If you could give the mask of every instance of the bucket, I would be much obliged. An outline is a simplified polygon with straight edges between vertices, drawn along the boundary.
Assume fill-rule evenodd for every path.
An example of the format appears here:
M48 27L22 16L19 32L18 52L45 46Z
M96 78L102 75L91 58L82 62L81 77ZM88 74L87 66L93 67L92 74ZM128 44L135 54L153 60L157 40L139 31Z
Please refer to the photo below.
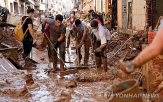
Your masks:
M138 81L135 79L129 79L131 80L126 80L120 83L113 85L110 86L104 93L104 98L105 98L107 102L143 102L140 92L138 85Z

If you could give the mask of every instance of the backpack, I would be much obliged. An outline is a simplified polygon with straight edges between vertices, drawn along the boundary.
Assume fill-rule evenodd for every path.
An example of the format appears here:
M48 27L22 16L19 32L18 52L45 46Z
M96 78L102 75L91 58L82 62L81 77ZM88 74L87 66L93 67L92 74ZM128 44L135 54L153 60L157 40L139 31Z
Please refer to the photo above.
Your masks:
M25 32L24 34L23 31L23 26L26 21L29 17L26 17L24 21L23 20L23 24L22 21L15 27L14 32L14 33L16 40L21 41L23 41L24 37L28 30L28 27Z

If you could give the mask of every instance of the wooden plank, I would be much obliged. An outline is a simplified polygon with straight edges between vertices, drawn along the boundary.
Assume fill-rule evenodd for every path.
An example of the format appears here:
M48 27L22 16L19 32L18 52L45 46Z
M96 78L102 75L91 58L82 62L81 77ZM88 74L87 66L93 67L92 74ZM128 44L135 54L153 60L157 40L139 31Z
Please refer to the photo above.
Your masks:
M6 47L11 48L13 47L3 42L1 44Z
M15 25L4 22L0 22L0 27L7 27L5 26L17 27Z
M15 48L3 42L0 44L8 48ZM18 50L19 52L21 49L21 47L19 47Z
M96 68L95 64L94 66L72 66L68 68L70 69L85 69L92 68Z
M7 59L1 54L0 55L0 72L6 72L17 71L17 68Z
M11 54L9 56L16 61L18 60L18 48L14 47L15 48L6 48L0 49L0 52L6 52L4 53L10 52Z
M44 52L39 50L34 47L32 47L32 50L30 54L30 59L38 63L41 63L42 62L41 57L42 59L42 55L44 55Z

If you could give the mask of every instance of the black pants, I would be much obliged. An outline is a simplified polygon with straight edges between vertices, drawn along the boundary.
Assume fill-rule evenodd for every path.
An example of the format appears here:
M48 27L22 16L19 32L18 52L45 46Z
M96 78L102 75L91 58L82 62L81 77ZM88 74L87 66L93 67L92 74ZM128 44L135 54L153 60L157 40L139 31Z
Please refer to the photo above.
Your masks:
M32 49L33 40L32 36L28 33L24 36L23 42L23 46L24 50L23 54L23 58L27 57L30 53Z

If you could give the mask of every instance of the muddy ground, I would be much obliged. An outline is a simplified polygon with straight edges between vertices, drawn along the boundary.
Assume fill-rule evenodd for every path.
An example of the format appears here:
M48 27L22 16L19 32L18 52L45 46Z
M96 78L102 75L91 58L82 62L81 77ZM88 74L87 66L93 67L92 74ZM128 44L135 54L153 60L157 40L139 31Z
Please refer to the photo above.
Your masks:
M43 58L41 63L36 63L30 60L30 63L33 63L37 66L35 67L32 65L24 70L19 70L16 72L1 72L0 79L0 97L1 101L5 102L15 102L19 101L19 102L23 101L41 102L105 102L103 95L104 91L111 85L121 82L123 80L135 78L139 80L141 73L137 72L130 75L126 75L118 69L120 59L127 60L132 60L141 50L141 45L146 42L146 40L142 32L135 37L133 37L118 53L117 51L120 47L130 36L127 34L120 34L115 32L113 36L113 40L108 48L108 72L104 73L101 69L92 68L79 70L79 74L68 75L63 78L59 77L59 73L52 73L46 74L46 70L50 69L48 65L47 46L42 51L41 58ZM13 31L10 27L7 32L3 31L0 37L0 43L4 42L5 43L11 46L20 48L18 58L18 63L23 67L25 63L24 59L22 57L22 44L14 39ZM71 50L71 48L66 49L66 61L75 62L71 64L69 63L65 65L69 66L76 66L76 54L75 50ZM90 66L94 64L92 57L90 57L89 62ZM73 42L72 40L71 47L73 47ZM84 54L83 51L83 46L82 49L82 54ZM117 53L114 57L113 55L117 52ZM3 47L5 46L1 46L1 48ZM83 59L82 62L83 64Z

